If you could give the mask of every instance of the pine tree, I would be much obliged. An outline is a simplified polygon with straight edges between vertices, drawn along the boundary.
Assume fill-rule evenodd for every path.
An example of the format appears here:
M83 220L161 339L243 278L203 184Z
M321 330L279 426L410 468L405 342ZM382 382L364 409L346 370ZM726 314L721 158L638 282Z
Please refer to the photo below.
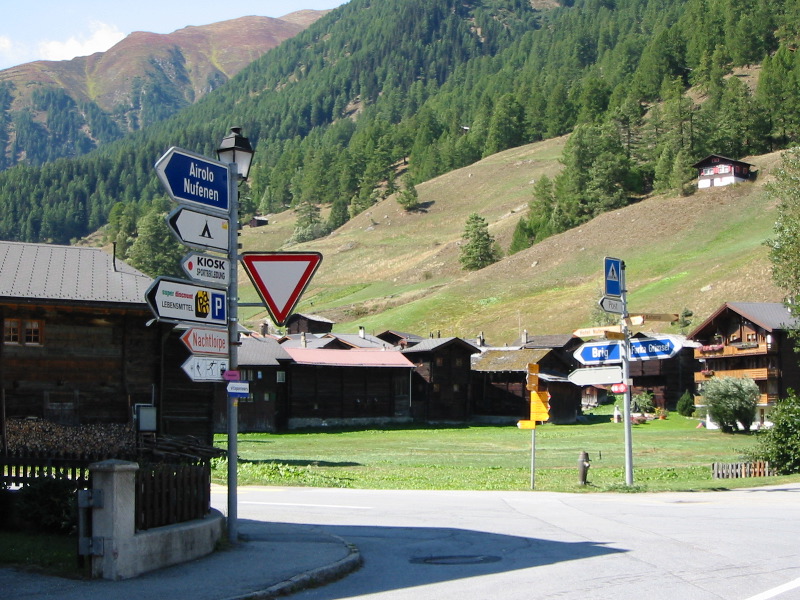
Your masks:
M464 242L461 247L460 262L464 270L478 270L496 262L501 258L494 239L489 232L487 221L476 213L471 213L468 218L462 238Z

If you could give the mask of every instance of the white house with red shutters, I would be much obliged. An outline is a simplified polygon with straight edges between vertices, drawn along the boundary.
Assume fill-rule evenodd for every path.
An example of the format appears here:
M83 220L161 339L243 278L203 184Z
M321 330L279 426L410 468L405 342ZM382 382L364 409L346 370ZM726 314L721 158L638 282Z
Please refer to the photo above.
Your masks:
M753 169L754 165L741 161L736 160L719 155L712 154L691 166L698 169L698 189L724 186L748 181L753 177L754 173Z

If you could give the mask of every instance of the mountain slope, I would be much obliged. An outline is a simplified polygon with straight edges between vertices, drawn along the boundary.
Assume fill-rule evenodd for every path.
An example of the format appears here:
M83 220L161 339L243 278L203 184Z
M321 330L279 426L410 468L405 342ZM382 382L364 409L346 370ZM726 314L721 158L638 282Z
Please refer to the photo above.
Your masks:
M11 100L7 109L12 113L30 110L38 122L49 124L54 110L52 105L43 108L37 101L36 93L46 89L58 89L76 105L93 104L116 122L123 131L136 129L166 117L195 102L224 83L266 52L299 33L330 11L300 10L279 19L257 16L250 16L202 26L187 27L169 34L158 34L140 31L134 32L107 51L63 61L35 61L0 71L0 85L9 85ZM101 136L88 123L87 127L92 138L97 141ZM158 109L147 110L153 102L160 105ZM21 156L15 156L8 164L14 164Z
M578 228L550 238L478 272L461 272L458 262L460 237L468 214L475 211L488 220L491 233L507 248L517 219L526 214L533 181L543 174L554 175L561 167L558 160L563 138L506 151L416 187L427 212L406 214L391 196L326 238L291 248L322 251L324 260L297 310L319 314L338 322L336 330L353 332L361 324L373 333L389 329L475 338L482 330L492 344L512 343L525 328L532 334L563 333L591 324L592 312L601 292L603 256L618 256L626 262L630 312L679 313L688 306L698 323L725 301L782 301L783 293L772 282L764 240L772 234L776 206L763 189L779 159L779 152L745 159L760 168L756 182L698 192L689 197L655 195L628 207L603 214ZM288 215L278 215L278 223L242 232L245 250L275 249L292 226ZM252 325L265 315L250 309L244 319ZM677 330L657 321L644 327L660 331ZM256 298L246 283L241 290L247 302Z

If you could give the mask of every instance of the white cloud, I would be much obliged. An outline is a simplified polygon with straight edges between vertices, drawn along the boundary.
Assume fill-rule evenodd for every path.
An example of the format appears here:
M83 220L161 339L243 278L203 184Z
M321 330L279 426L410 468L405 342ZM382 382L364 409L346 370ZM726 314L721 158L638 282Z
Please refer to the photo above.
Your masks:
M14 43L13 40L5 36L0 36L0 69L5 69L12 65L18 64L20 60L24 60L25 54L24 48L19 45Z
M90 24L91 34L87 37L71 37L65 41L43 41L38 44L39 53L43 60L68 60L78 56L86 56L96 52L105 51L123 39L125 35L116 26L93 20Z

